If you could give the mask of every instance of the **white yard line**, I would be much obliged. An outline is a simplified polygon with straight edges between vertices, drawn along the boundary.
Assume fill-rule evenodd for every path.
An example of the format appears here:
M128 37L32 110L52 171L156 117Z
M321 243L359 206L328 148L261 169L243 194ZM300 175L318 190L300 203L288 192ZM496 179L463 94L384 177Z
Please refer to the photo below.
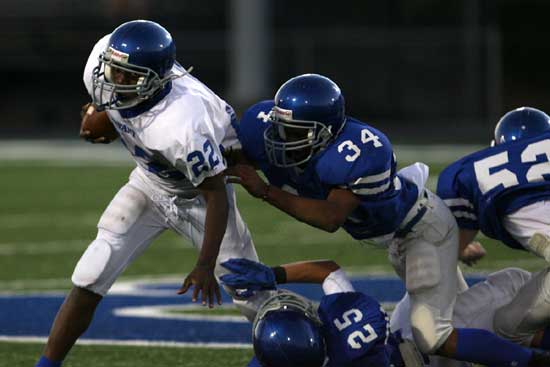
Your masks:
M194 310L204 310L203 306L198 306L195 304L182 305L175 304L173 305L149 306L139 306L118 308L114 310L114 315L121 317L153 318L160 319L188 320L197 321L213 321L239 323L248 323L247 319L243 316L237 315L223 315L217 314L211 315L200 313L193 313ZM222 305L220 306L215 306L219 309L234 309L234 306ZM172 311L183 311L186 313L175 313Z
M104 339L79 339L76 344L83 345L134 346L173 347L180 348L205 348L224 349L228 348L235 349L235 348L244 349L252 348L252 344L242 343L212 343L196 342L198 343L186 342L160 341L136 340L126 340ZM9 342L32 343L38 343L43 344L47 341L47 337L29 336L12 336L0 335L0 341Z

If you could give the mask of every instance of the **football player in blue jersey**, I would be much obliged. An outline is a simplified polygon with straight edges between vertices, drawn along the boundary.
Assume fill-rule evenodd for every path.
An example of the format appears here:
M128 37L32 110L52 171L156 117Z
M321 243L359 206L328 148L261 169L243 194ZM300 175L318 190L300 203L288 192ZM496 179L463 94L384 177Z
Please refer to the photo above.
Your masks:
M491 365L535 366L538 358L546 358L519 346L503 347L504 340L484 330L462 328L457 330L450 324L460 278L457 271L458 231L456 223L450 211L438 197L425 188L429 168L420 163L407 167L397 173L396 160L390 141L382 132L363 122L345 115L344 97L338 86L328 78L314 74L306 74L291 79L282 85L272 101L265 101L254 105L245 113L238 129L244 159L252 164L237 164L228 171L252 195L265 201L301 221L330 232L342 227L355 239L383 245L389 248L390 260L397 273L405 282L411 298L411 319L414 338L420 350L427 354L439 354L456 359ZM260 177L253 166L260 168L268 179L268 184Z
M285 290L274 294L271 299L262 305L254 323L253 343L256 356L248 367L268 366L273 367L320 366L325 358L325 366L388 366L473 367L470 363L434 356L421 355L413 342L410 318L410 297L407 293L396 305L391 316L389 337L386 326L387 318L379 303L367 295L355 291L349 279L335 262L328 260L307 261L271 267L245 259L231 259L221 264L232 272L221 277L221 281L246 297L258 291L274 291L278 285L289 283L314 283L321 284L325 295L318 308L313 308L308 301ZM457 327L472 327L492 331L494 315L502 306L508 304L532 278L534 274L518 268L507 268L488 275L484 281L477 283L458 295L452 322ZM533 335L533 339L540 338L543 328ZM529 347L541 347L536 342Z
M240 258L227 261L221 264L233 273L222 276L221 280L226 285L251 295L256 291L274 290L272 296L260 308L253 324L253 341L255 356L247 367L350 367L355 366L398 367L402 366L419 367L424 365L424 360L412 342L403 340L397 335L390 335L388 316L380 304L374 299L360 292L356 292L346 276L336 263L326 260L295 263L270 268L260 263ZM309 300L288 290L275 290L277 284L299 282L322 284L324 294L318 307Z
M550 253L550 117L542 111L529 107L521 107L505 114L496 125L492 146L464 157L448 166L439 176L437 193L451 209L460 227L460 244L465 247L473 240L479 231L491 238L496 239L515 249L526 250L549 261ZM525 345L532 345L532 332L547 324L550 319L550 269L548 267L535 275L511 303L501 308L495 315L495 333ZM544 348L550 347L550 329L538 342Z

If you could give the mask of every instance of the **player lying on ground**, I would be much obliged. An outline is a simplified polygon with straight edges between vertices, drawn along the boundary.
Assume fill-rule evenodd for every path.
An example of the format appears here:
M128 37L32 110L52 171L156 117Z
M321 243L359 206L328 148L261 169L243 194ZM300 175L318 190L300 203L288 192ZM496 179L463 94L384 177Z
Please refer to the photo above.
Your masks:
M448 208L438 197L425 188L429 168L420 163L404 168L398 173L396 169L396 159L390 141L382 132L367 124L345 114L344 98L338 86L328 78L314 74L306 74L291 79L282 85L272 101L259 102L248 109L241 120L238 132L243 154L234 154L235 160L251 164L237 164L230 171L250 194L265 201L297 219L326 231L333 232L342 227L355 239L388 247L390 260L396 272L405 282L411 298L411 319L415 341L421 351L427 354L438 354L460 360L492 365L521 366L536 365L535 360L530 360L532 355L521 348L506 348L498 346L507 343L488 331L471 328L454 328L451 322L458 284L462 279L457 270L458 238L457 224ZM260 168L267 178L269 183L261 179L253 166ZM550 355L545 361L550 365Z
M471 154L449 165L439 176L437 192L451 209L458 223L462 247L472 241L479 231L491 238L499 240L511 248L529 251L549 261L550 253L550 117L542 111L527 106L506 113L496 125L493 146ZM531 345L534 332L550 322L550 267L546 267L532 277L517 295L515 299L496 313L493 328L497 334L524 345ZM540 342L545 349L550 348L550 330Z
M325 366L340 367L359 366L396 367L405 366L399 350L403 350L408 358L408 366L422 366L421 358L412 343L402 341L397 334L390 336L388 318L386 313L377 301L363 293L356 292L343 271L333 261L314 261L282 265L272 269L262 264L244 259L231 259L221 264L233 272L221 277L222 282L236 289L245 297L259 290L269 290L274 293L261 307L254 321L253 332L253 341L255 356L248 367L318 367ZM275 290L277 284L303 282L322 284L325 295L318 307L309 300L292 292L285 290Z
M345 274L334 261L310 261L271 267L244 259L232 259L222 264L233 272L221 277L224 283L248 295L259 290L274 290L278 284L291 283L321 283L325 294L318 309L320 324L311 309L299 318L310 317L314 322L301 330L288 326L289 314L285 314L284 302L268 302L260 308L260 313L255 319L253 337L257 362L248 366L263 365L273 367L306 365L304 361L309 357L313 361L324 361L323 352L319 350L318 344L301 344L295 340L314 334L320 336L313 339L325 342L329 366L385 366L390 364L411 366L426 365L433 367L472 367L469 363L436 356L420 356L414 347L410 316L410 298L408 292L397 304L391 317L391 335L387 338L382 320L386 317L378 302L364 294L356 292ZM453 326L493 330L493 318L498 309L510 302L533 275L525 270L514 268L508 268L489 275L485 281L478 283L458 295L453 315ZM544 331L540 330L533 335L532 348L539 348ZM304 350L297 351L296 343ZM291 337L292 343L284 342ZM312 362L311 366L322 366Z
M184 293L194 285L193 301L200 299L211 307L221 298L216 278L225 271L218 263L233 256L258 260L249 232L236 207L233 188L226 183L222 172L226 169L221 153L222 147L235 144L237 137L231 123L235 117L233 109L175 61L175 45L169 33L157 23L146 21L132 21L122 25L98 41L90 55L84 71L84 82L97 110L105 110L109 120L114 124L122 142L134 159L137 166L130 175L129 182L119 190L99 220L97 237L89 246L77 264L72 276L73 288L56 316L44 353L37 366L42 367L59 366L77 339L88 327L98 304L121 273L166 229L171 229L191 241L200 253L195 267L185 279L178 293ZM107 138L86 130L91 115L84 118L82 136L95 142L108 142ZM255 299L235 301L243 313L250 318L255 312Z

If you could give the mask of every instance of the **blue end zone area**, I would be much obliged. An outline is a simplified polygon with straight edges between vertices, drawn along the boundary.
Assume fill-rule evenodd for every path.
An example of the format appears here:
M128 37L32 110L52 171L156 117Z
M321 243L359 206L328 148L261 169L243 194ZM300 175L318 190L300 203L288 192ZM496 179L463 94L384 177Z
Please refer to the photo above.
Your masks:
M91 326L82 338L88 340L100 340L107 343L111 341L129 341L175 343L183 343L187 345L222 344L230 346L236 344L251 343L251 325L244 318L224 315L210 315L200 306L195 307L188 295L179 296L175 294L180 284L141 284L137 283L129 294L110 294L104 298L97 310ZM64 299L64 295L32 294L28 295L0 295L0 340L47 337L53 320ZM356 290L368 294L383 303L396 303L405 294L402 282L396 278L380 277L353 278L353 284ZM323 294L320 285L293 284L284 287L314 300L320 300ZM480 277L468 278L469 285L484 279ZM232 303L230 297L223 293L223 301L226 305ZM186 312L168 313L167 308ZM199 308L201 313L192 313Z

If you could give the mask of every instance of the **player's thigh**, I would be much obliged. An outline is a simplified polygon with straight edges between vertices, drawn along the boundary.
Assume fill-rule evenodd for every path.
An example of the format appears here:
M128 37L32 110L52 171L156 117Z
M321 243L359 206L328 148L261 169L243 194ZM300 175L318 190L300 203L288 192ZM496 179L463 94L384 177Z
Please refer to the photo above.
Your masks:
M494 317L494 329L497 334L524 345L529 345L534 333L547 327L550 323L550 268L547 268L533 275L517 292L511 302L496 310Z
M421 236L412 240L407 243L405 271L406 277L406 287L411 299L411 321L413 332L418 343L423 352L431 352L438 348L447 338L452 331L452 315L458 289L457 264L457 247L458 239L456 231L450 231L444 239L434 244L433 239L428 241L429 236Z
M165 229L157 213L153 209L149 199L145 194L128 183L119 190L102 215L98 224L98 233L96 238L88 247L77 264L72 277L73 283L77 286L85 288L99 294L104 295L122 271L138 256L146 249L153 239Z

